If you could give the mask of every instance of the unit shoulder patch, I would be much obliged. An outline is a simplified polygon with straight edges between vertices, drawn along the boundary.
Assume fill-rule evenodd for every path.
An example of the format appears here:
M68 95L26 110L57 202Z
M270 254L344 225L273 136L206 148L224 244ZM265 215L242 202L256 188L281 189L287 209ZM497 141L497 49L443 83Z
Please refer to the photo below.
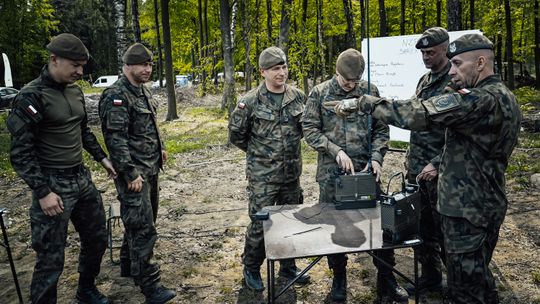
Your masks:
M455 94L445 94L430 99L429 101L430 101L435 109L438 113L442 113L447 112L460 107L460 104Z

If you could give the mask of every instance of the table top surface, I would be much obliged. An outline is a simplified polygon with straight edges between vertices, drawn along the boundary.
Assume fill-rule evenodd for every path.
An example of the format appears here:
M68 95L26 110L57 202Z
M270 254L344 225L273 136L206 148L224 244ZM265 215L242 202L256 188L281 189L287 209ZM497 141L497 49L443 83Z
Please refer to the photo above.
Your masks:
M263 222L266 257L271 260L277 260L289 258L297 258L326 255L340 253L349 253L380 249L383 248L383 232L381 228L381 213L379 203L375 208L336 210L333 204L315 204L311 205L285 205L265 207L264 210L269 211L270 217Z

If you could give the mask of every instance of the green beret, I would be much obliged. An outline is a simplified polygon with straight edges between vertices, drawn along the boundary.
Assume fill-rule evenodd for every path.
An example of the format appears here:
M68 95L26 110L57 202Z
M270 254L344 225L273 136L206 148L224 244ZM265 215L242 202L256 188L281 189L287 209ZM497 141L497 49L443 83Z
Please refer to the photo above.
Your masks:
M444 28L440 27L433 27L426 30L421 36L418 40L415 46L417 49L433 47L442 43L449 40L448 32Z
M67 33L63 33L54 37L51 41L46 47L50 52L56 55L67 59L79 61L85 60L89 60L89 54L88 50L84 45L80 39L72 34Z
M122 61L126 64L130 65L134 65L152 61L152 55L151 51L146 48L143 44L139 43L135 43L128 48L122 57Z
M343 77L348 80L359 80L361 77L365 68L365 63L364 59L362 55L359 51L355 49L349 48L341 53L338 57L336 63L336 71Z
M480 34L465 34L457 39L451 43L449 45L447 53L447 57L450 58L462 53L482 49L486 49L493 50L493 43L489 39L484 36Z
M285 53L279 48L274 46L271 46L262 51L259 57L259 66L260 68L265 70L270 68L276 65L280 65L288 63L287 62Z

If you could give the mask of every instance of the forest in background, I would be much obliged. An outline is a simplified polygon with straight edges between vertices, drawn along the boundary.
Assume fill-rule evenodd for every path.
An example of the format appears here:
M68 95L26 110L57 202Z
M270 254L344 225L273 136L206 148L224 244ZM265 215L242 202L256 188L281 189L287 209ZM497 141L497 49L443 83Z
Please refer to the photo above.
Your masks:
M222 109L234 105L235 80L248 90L258 81L257 61L259 52L269 45L277 45L287 51L291 78L306 91L315 84L333 75L335 59L342 50L351 47L360 49L361 40L367 37L376 37L417 34L432 26L441 26L451 30L479 29L495 43L496 59L500 72L510 88L526 85L540 88L540 28L539 0L379 0L375 1L357 0L111 0L0 0L0 51L7 54L11 62L15 86L20 87L35 77L48 57L45 46L55 34L70 32L80 37L87 46L92 57L85 69L85 79L90 81L102 75L118 74L121 66L121 55L132 42L142 42L153 51L156 63L154 79L161 79L165 74L172 84L174 74L189 74L200 84L198 92L202 95L223 90ZM244 73L244 78L234 80L235 71ZM224 73L224 83L218 85L218 73ZM171 87L169 100L174 102L174 91ZM176 114L172 113L166 119L174 119Z

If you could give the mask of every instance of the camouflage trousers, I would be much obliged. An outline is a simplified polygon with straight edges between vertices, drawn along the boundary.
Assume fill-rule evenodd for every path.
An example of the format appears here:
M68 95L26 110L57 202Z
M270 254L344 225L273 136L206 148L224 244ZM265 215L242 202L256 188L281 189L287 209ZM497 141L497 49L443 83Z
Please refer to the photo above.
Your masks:
M335 186L335 181L332 179L328 179L319 181L319 203L325 203L327 204L335 202L335 195L336 191ZM327 256L329 268L333 270L334 274L339 274L346 271L347 257L345 254L335 254ZM396 265L395 261L394 250L392 249L388 249L386 250L378 250L373 252L374 254L385 262L391 265L392 267ZM392 269L383 265L375 258L373 258L373 264L377 267L379 276L387 276L392 275ZM380 193L380 188L377 184L378 191L376 192Z
M153 259L153 251L157 238L157 232L155 226L155 219L157 215L158 183L158 175L143 175L144 182L141 192L133 192L127 189L127 182L120 178L115 179L115 183L118 193L118 199L121 204L121 217L125 228L124 235L124 241L120 252L121 258L121 263L127 263L129 271L135 282L143 290L147 288L150 289L160 283L160 272L159 267Z
M265 250L264 243L263 226L261 221L255 219L255 213L261 210L265 206L299 204L303 203L303 197L299 179L292 182L283 184L279 183L271 183L256 181L250 181L247 188L249 197L249 214L251 221L247 228L245 239L245 244L244 251L242 255L242 261L246 268L251 271L259 271L260 267L265 259ZM292 261L288 260L283 262L289 266Z
M459 218L442 216L442 228L446 252L447 275L450 304L468 304L475 303L488 304L499 303L497 287L493 276L489 266L498 239L500 227L504 219L504 214L492 217L493 221L489 222L487 227L476 227L464 218Z
M430 181L420 181L420 196L421 202L420 233L423 243L417 247L419 259L422 271L422 276L431 277L436 277L441 275L442 270L442 266L444 262L444 246L442 241L441 220L441 216L436 209L437 199L437 179ZM415 182L416 175L408 181Z
M64 210L62 214L51 217L44 214L39 204L39 199L33 195L32 205L29 212L31 224L32 240L32 247L36 253L36 262L32 278L30 295L32 304L57 303L57 284L64 267L65 250L69 219L71 220L80 237L81 246L80 250L78 271L81 278L88 282L94 282L95 277L99 274L101 261L107 245L106 219L101 196L92 181L90 171L81 165L76 173L65 170L43 169L44 174L48 180L48 185L52 191L61 197L64 205Z

